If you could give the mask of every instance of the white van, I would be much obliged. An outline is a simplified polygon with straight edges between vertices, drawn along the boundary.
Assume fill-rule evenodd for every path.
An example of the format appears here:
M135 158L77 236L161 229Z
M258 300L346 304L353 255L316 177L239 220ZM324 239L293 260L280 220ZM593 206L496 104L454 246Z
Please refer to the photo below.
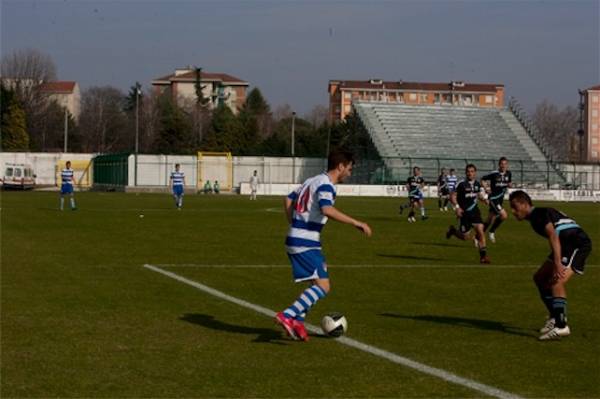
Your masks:
M5 166L4 174L2 178L2 184L4 189L33 189L35 185L35 180L36 176L33 172L31 165L25 164L19 164L7 163Z

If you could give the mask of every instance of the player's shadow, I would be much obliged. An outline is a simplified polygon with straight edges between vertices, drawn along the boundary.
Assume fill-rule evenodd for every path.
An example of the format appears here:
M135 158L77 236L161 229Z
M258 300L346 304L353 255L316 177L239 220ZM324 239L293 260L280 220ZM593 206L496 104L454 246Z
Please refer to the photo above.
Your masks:
M256 338L252 340L252 342L263 343L268 343L284 345L287 340L283 336L281 332L274 329L250 327L232 324L215 319L213 316L204 314L194 313L187 313L179 318L180 320L212 329L222 331L239 334L256 335Z
M489 331L495 331L503 333L527 337L536 336L531 333L526 331L528 330L519 327L511 326L499 321L457 317L429 315L405 315L394 313L381 313L380 316L397 318L429 322L460 327L477 329Z
M380 257L391 258L402 259L417 260L421 260L440 261L444 259L440 258L433 257L419 256L408 255L394 254L389 254L379 253L376 255Z
M465 246L463 245L450 243L444 242L411 242L411 244L418 245L432 246L447 247L459 247L461 248Z

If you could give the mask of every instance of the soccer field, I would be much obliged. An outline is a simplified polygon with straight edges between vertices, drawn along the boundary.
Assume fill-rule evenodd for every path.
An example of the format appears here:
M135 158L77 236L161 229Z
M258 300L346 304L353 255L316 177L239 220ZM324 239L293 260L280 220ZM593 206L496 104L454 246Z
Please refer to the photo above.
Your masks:
M368 239L349 226L330 221L322 235L332 283L332 293L315 307L306 321L317 326L322 315L333 310L345 313L349 323L348 339L385 352L366 351L314 334L308 344L287 340L269 316L233 302L231 298L274 312L288 306L305 286L293 284L283 243L287 229L281 198L270 197L252 201L240 196L185 196L183 212L175 211L171 196L164 194L76 193L79 210L58 212L58 194L37 192L3 192L1 215L1 397L474 397L501 396L580 398L600 397L598 377L600 370L600 254L595 248L588 260L585 276L575 276L568 285L570 337L554 342L537 342L537 335L546 315L531 276L550 251L547 242L533 232L527 222L518 223L511 217L497 231L497 243L488 245L492 265L480 265L473 243L445 239L444 232L454 220L453 213L439 213L433 200L427 202L430 220L410 224L396 213L400 199L340 197L336 203L337 208L370 224L375 234ZM542 203L565 211L587 231L596 246L600 241L600 204ZM413 360L416 368L393 362L386 354ZM194 282L228 295L224 298L197 288ZM427 366L446 372L451 381L431 374Z

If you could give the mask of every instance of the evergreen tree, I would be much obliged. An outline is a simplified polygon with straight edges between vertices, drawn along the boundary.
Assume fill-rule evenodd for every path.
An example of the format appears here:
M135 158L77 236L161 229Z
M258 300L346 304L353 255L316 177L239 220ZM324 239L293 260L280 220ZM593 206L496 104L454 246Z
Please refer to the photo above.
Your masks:
M190 154L194 152L193 140L190 123L180 108L169 98L166 96L160 99L159 107L160 111L159 124L159 132L155 144L155 150L164 154Z
M18 102L16 97L12 91L6 90L3 86L0 88L1 118L1 144L0 146L3 151L24 151L29 149L29 136L27 132L25 113Z
M229 107L225 105L221 105L214 110L211 123L208 133L204 136L201 147L204 151L229 151L237 154L243 151L244 144L243 133L243 127L240 121L232 112Z

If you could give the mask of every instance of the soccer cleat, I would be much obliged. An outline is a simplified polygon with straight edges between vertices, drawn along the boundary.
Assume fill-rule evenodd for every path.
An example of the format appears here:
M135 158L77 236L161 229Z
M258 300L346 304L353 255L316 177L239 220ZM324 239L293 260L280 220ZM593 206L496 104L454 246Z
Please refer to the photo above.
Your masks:
M494 232L490 232L488 233L489 239L492 243L494 243L496 242L495 234Z
M438 209L442 212L444 212L444 208L443 209L442 207Z
M421 215L421 220L424 221L428 219L428 216L423 215L422 217Z
M294 323L293 325L294 320L290 318L288 318L282 313L284 312L279 312L276 316L275 320L277 324L281 325L284 329L287 335L294 340L298 340L298 337L294 329Z
M309 340L308 332L306 330L304 323L294 319L292 322L293 329L295 333L299 340L306 342Z
M446 233L446 238L449 239L455 234L456 230L455 226L450 225Z
M553 318L548 318L545 323L543 327L539 330L539 333L544 334L548 333L551 330L555 328L555 319Z
M490 258L486 255L480 258L480 264L490 264L491 262Z
M543 341L544 340L557 340L561 338L561 337L565 337L570 335L570 329L568 325L566 325L563 328L555 327L547 332L547 333L542 334L538 339Z

